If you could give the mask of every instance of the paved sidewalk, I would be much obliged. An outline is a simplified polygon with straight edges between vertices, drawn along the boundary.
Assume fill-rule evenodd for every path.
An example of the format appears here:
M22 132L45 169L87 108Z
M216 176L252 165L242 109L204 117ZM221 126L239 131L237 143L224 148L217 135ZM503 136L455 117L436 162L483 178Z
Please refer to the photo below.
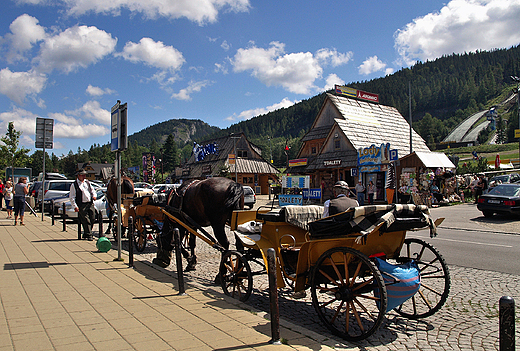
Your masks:
M116 249L103 254L97 250L94 241L77 241L77 226L68 226L69 232L62 232L60 223L52 227L49 217L42 221L40 217L26 216L26 226L13 226L13 220L0 220L0 258L4 268L0 272L0 350L112 350L292 350L332 350L307 336L312 335L281 327L281 337L286 344L270 345L271 327L264 314L246 311L236 300L230 299L211 287L202 289L186 285L186 296L178 296L177 280L165 271L136 260L134 268L128 268L128 256L123 253L124 262L114 261L117 256Z

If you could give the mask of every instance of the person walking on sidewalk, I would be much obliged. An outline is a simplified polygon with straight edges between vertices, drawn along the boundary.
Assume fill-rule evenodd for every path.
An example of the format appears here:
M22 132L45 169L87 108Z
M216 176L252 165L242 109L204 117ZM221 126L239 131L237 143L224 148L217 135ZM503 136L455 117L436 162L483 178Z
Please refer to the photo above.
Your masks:
M0 212L3 208L3 200L4 194L3 196L5 186L3 182L1 178L0 181Z
M369 204L372 205L374 204L374 198L377 190L376 187L372 181L369 181L368 190L368 196Z
M355 187L357 198L357 200L360 206L364 206L364 196L365 188L361 180L359 180Z
M77 172L77 179L72 183L70 188L69 199L73 208L78 214L78 219L83 228L83 239L92 240L92 229L94 222L95 210L93 202L96 198L96 194L93 189L90 183L86 178L87 173L83 168Z
M26 177L20 177L18 183L15 185L14 190L13 203L14 201L14 225L18 225L17 224L18 215L20 218L20 225L24 226L25 198L26 194L28 194L27 179Z
M12 218L12 214L13 204L12 205L13 199L13 189L11 181L7 181L5 185L3 193L7 212L7 219L11 219Z

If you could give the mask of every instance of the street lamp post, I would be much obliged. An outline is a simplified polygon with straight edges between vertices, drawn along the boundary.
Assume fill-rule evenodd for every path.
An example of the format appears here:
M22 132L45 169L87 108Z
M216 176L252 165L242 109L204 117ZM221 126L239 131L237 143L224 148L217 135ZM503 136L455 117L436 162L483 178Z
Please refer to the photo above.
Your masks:
M519 124L518 128L520 129L520 78L515 76L511 76L511 79L517 83L516 91L517 97L517 102L518 114ZM519 168L520 166L520 137L519 139Z

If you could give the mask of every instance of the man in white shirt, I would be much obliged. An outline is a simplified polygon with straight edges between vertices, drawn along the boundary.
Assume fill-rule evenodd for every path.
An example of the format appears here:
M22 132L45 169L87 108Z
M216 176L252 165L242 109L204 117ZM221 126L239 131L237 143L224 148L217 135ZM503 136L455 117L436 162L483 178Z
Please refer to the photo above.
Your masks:
M355 187L356 192L357 196L357 200L360 206L364 206L364 196L365 188L361 180L359 180Z
M344 181L338 181L334 186L333 190L335 198L331 200L327 200L324 204L324 210L322 218L342 212L346 211L349 207L355 207L359 206L359 202L355 200L348 197L350 190L348 184Z
M90 183L86 178L87 172L82 168L77 174L77 179L71 184L69 198L72 206L78 214L78 219L83 227L83 239L92 240L92 229L95 218L95 209L93 203L96 199L96 194Z

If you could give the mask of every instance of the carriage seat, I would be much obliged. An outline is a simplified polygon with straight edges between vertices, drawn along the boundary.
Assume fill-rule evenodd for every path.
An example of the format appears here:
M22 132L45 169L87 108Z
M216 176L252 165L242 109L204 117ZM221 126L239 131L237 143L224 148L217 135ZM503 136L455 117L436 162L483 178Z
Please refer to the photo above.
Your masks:
M300 206L289 205L266 213L257 213L257 220L260 220L274 222L285 222L296 226L303 229L308 230L308 224L321 218L323 211L323 206L314 205Z

